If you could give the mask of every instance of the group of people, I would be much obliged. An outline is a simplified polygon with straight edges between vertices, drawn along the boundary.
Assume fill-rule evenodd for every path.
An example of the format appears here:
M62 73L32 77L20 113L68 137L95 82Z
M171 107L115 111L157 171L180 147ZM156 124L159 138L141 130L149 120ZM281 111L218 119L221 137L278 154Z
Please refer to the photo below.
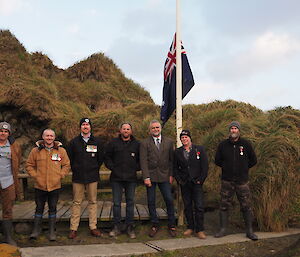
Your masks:
M149 236L154 237L159 229L159 221L156 211L156 188L158 187L166 206L168 218L168 231L171 237L175 237L177 233L175 212L171 185L175 179L180 186L184 207L187 229L184 233L185 237L194 234L199 238L205 240L204 222L203 184L208 174L208 160L204 147L192 143L192 137L189 130L182 130L180 137L182 146L174 150L173 141L161 134L162 127L159 121L153 119L149 125L149 137L139 142L133 135L133 129L131 124L127 122L121 124L119 130L119 136L111 140L106 146L96 137L92 133L92 124L90 118L82 118L79 123L80 134L70 141L65 151L60 142L55 141L55 132L51 129L43 130L42 139L36 142L36 146L31 151L26 162L26 171L34 180L36 210L35 208L34 225L30 238L35 239L40 235L42 219L46 202L48 203L49 227L49 240L56 241L55 229L57 206L62 178L72 171L73 200L71 211L69 239L76 239L81 213L81 205L86 191L88 200L89 222L90 234L95 237L99 237L103 234L97 227L97 190L99 179L99 168L104 163L107 168L111 170L110 181L112 189L113 207L113 227L108 236L114 237L122 233L121 206L123 191L125 195L126 205L125 231L131 239L137 238L134 228L134 214L135 192L137 181L137 171L142 171L144 185L146 186L148 207L151 224ZM221 142L217 149L214 163L222 168L221 187L220 220L220 230L214 237L222 237L227 234L228 210L232 203L235 192L240 203L246 227L246 236L253 240L257 240L257 236L253 233L252 224L253 216L250 201L251 196L248 181L248 173L250 168L256 164L257 160L250 142L240 137L241 124L235 120L229 124L229 137ZM12 215L13 203L18 193L18 175L21 158L20 148L11 135L12 130L10 124L6 122L0 122L0 191L3 214L2 226L5 242L16 245L12 237Z

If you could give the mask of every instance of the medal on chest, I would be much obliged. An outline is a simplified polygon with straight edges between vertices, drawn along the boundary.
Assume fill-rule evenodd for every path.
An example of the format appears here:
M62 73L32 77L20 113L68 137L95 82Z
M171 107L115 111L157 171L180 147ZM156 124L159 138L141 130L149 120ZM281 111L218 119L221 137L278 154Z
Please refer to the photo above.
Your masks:
M61 161L61 156L58 154L52 154L51 159L53 161Z
M240 155L243 156L244 154L244 147L242 146L239 147Z
M197 160L201 159L200 158L200 152L198 151L197 150L196 155Z
M87 145L86 148L86 152L96 153L97 151L97 145Z

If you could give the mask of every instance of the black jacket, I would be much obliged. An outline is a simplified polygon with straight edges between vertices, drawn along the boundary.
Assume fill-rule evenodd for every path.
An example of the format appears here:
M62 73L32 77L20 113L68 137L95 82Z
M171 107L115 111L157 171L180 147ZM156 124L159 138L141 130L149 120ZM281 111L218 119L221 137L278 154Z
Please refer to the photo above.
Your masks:
M231 141L228 137L228 139L224 140L219 144L215 157L215 164L222 168L222 180L230 181L234 181L240 183L245 183L249 180L248 176L249 168L253 167L257 163L257 159L254 151L249 141L241 138L235 142Z
M191 182L203 184L207 176L208 170L208 162L207 155L203 146L195 145L192 144L192 147L190 151L188 160L185 159L184 154L184 150L183 146L175 150L174 157L174 177L180 184L184 184L188 181L193 181Z
M91 135L87 144L83 139L81 134L70 141L70 143L67 149L68 154L71 164L71 168L73 173L72 177L72 181L76 183L86 184L99 181L100 176L99 175L99 169L103 162L104 154L104 149L103 145L99 139Z
M129 181L133 182L137 181L136 171L140 170L139 161L139 142L132 135L130 141L123 141L120 136L118 138L114 138L108 145L106 148L105 157L105 163L106 167L112 171L110 178L111 181Z

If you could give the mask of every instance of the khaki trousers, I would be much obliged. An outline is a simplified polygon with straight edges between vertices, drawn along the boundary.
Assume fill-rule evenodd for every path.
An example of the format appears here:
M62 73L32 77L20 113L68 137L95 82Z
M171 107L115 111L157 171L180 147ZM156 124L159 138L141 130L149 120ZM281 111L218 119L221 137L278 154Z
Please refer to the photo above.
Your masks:
M87 192L88 200L89 222L89 227L91 230L97 228L97 182L87 184L73 183L73 197L72 212L70 222L70 230L73 230L77 231L79 225L81 213L81 204L83 200L85 191Z

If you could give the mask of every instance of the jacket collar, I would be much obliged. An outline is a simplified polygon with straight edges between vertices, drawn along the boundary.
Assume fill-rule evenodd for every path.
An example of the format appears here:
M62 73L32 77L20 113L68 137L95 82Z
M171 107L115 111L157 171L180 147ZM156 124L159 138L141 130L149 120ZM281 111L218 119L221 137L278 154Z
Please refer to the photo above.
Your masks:
M36 146L37 146L39 150L41 150L45 148L46 148L44 142L44 140L40 140L36 142ZM53 149L56 149L57 150L61 145L62 147L62 143L58 141L54 141L54 144Z

